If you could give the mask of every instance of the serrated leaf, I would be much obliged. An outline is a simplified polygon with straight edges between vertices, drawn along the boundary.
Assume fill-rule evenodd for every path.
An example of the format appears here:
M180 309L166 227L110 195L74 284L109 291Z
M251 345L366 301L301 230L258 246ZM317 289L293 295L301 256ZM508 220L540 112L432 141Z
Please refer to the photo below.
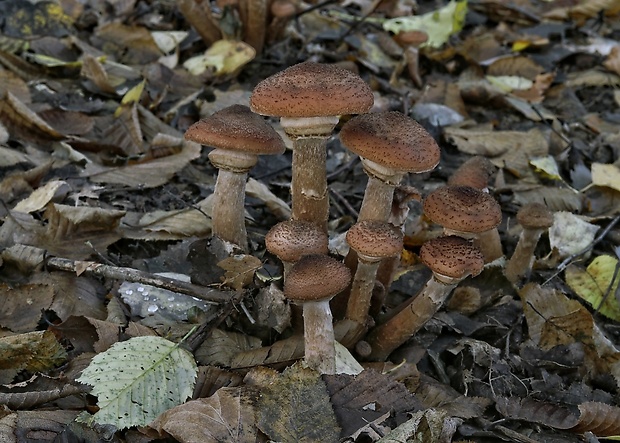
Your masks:
M607 255L603 255L595 258L585 271L577 266L569 266L566 270L565 276L567 284L574 290L576 294L587 302L595 309L607 317L616 321L620 321L620 305L614 295L618 287L620 280L620 276L615 272L618 265L618 260L611 256Z
M84 371L77 381L93 386L92 394L98 397L99 410L93 417L94 421L100 424L111 424L121 429L133 426L145 426L163 412L182 403L192 394L197 371L197 366L191 354L181 348L176 344L160 337L146 336L133 338L127 341L115 344L108 350L94 357L91 363Z

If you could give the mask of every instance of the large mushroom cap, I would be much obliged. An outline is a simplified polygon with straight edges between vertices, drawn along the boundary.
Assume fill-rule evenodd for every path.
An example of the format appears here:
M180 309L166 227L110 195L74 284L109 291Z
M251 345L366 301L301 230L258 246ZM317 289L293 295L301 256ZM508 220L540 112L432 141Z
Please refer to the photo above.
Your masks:
M479 274L482 270L484 266L484 258L480 250L467 240L457 236L446 236L433 239L423 244L420 250L420 258L424 264L431 269L438 279L447 283L454 283L450 279L460 280L470 275L474 276ZM441 279L447 277L446 281Z
M430 193L423 202L423 213L431 220L447 229L461 232L476 233L487 231L496 227L501 223L502 217L501 208L492 196L485 192L468 186L443 186Z
M360 156L385 167L398 171L419 173L431 170L436 167L440 159L440 150L437 144L430 134L417 122L401 113L392 111L359 115L348 121L343 127L340 133L340 139L345 146Z
M277 256L284 262L297 262L303 255L314 254L328 254L328 238L325 232L314 223L306 221L296 220L289 220L281 222L272 227L265 237L265 243L266 247L269 251Z
M292 267L284 284L284 293L287 298L295 302L304 302L328 300L340 292L347 288L351 280L351 274L348 268L342 263L326 255L320 255L307 255L303 257Z
M282 154L285 150L285 144L279 134L260 116L252 112L247 106L239 105L233 105L217 112L212 115L193 124L185 133L185 139L209 146L227 150L241 151L258 155L271 154Z
M290 67L260 82L253 91L250 100L251 109L255 112L264 115L284 117L313 117L336 116L344 114L357 114L366 112L372 107L374 100L372 90L360 77L352 72L335 65L331 65L309 62L305 62Z
M516 218L523 228L537 229L546 229L552 226L554 222L553 214L545 204L533 202L535 203L529 203L523 206L517 213Z
M400 229L387 222L376 220L365 220L357 223L349 229L346 235L347 243L361 256L376 258L384 258L396 256L401 253L403 245L403 234Z

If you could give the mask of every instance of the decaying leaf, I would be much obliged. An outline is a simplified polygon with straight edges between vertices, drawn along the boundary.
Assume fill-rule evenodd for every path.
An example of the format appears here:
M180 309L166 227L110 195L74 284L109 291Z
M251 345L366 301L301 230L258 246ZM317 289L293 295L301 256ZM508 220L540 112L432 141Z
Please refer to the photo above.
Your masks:
M252 349L260 348L261 344L260 340L249 335L225 331L218 329L214 329L209 338L209 340L205 341L195 353L197 361L202 364L235 367L231 362L238 353Z
M204 55L191 58L186 61L183 66L194 75L199 75L208 70L212 71L216 76L233 75L238 72L241 68L252 60L255 56L256 52L253 47L241 41L223 40L219 40L211 45L207 50Z
M28 284L11 287L5 283L0 286L0 326L11 330L15 332L27 332L35 330L41 318L42 310L48 309L52 302L55 292L53 286L45 284Z
M210 443L255 443L257 438L255 398L250 389L237 387L223 387L210 397L191 401L171 409L160 415L150 426L160 432L164 431L181 443L195 443L199 442Z
M377 441L377 443L399 443L405 441L420 441L447 442L451 441L459 422L458 420L448 416L445 412L432 409L426 409L428 410L416 412L410 419L393 430L389 434Z
M262 267L262 262L259 258L249 255L241 255L227 258L217 263L217 266L225 270L225 273L223 283L237 291L239 291L248 286L253 282L255 272Z
M69 186L65 181L59 180L52 180L36 190L27 198L19 202L13 209L15 211L28 213L38 211L42 209L51 201L56 198L63 198L69 191Z
M594 225L585 221L577 215L564 211L554 212L554 223L549 230L549 238L551 247L557 250L561 258L564 258L582 251L591 244L595 237L596 232L600 229L599 226Z
M620 277L617 272L618 260L614 257L607 255L602 255L595 258L585 270L573 264L567 268L565 274L567 284L583 299L591 305L594 309L607 317L620 322L620 306L618 301L615 296L620 280Z
M592 184L598 186L603 186L611 188L617 191L620 191L620 167L614 164L610 164L592 163L591 169L592 175Z

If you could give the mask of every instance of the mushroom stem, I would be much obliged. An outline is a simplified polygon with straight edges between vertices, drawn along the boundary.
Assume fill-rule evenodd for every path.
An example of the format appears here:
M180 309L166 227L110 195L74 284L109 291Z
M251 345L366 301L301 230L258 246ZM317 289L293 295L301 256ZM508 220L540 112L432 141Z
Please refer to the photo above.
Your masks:
M226 242L234 244L242 250L247 252L247 231L246 233L244 214L245 188L248 174L236 172L225 169L220 169L218 175L214 191L212 217L212 234L217 237Z
M458 284L447 284L439 281L433 276L418 295L406 303L399 312L384 323L373 329L365 339L373 349L367 359L373 361L383 361L397 348L404 343L431 319L442 305L448 296Z
M520 235L517 245L513 254L507 263L504 272L505 276L511 283L515 284L522 278L527 276L531 271L533 263L535 258L534 253L535 249L544 229L538 229L524 228Z
M246 2L247 6L247 20L244 24L246 25L244 40L255 49L257 54L261 54L264 45L267 23L267 0L250 0Z
M329 203L327 189L326 166L326 149L327 135L326 137L298 138L294 139L291 188L292 200L292 219L312 222L319 225L326 233L329 208Z
M373 289L374 289L376 274L380 261L370 262L359 260L351 288L345 316L345 318L366 326L368 313L370 306Z
M501 239L497 227L492 229L476 234L474 241L474 245L480 249L485 259L485 263L489 263L500 258L504 255L501 242Z
M303 304L305 361L308 367L317 371L322 374L335 374L335 341L331 310L330 311L329 300L323 300L319 301L307 301Z
M388 220L391 212L394 191L396 185L385 182L369 174L369 177L363 200L358 217L358 221L369 220Z

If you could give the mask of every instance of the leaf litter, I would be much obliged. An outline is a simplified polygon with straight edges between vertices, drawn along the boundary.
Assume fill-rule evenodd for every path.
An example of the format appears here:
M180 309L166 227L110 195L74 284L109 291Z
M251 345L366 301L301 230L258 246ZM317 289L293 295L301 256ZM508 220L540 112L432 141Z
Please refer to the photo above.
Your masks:
M5 20L0 27L0 259L1 325L0 364L3 441L18 441L30 432L46 431L43 441L66 439L144 441L167 438L179 441L495 441L502 438L514 441L578 441L586 431L600 437L617 435L620 356L618 349L618 222L620 165L618 1L600 0L567 5L554 2L447 1L434 5L404 1L343 1L314 6L294 1L294 18L279 25L269 11L259 19L266 35L258 38L252 33L247 10L227 3L181 0L173 4L20 2L0 6ZM255 84L276 72L305 59L340 63L358 72L374 91L376 110L400 110L415 116L442 145L440 169L407 180L423 196L446 182L454 170L472 156L483 155L497 167L488 188L504 210L499 232L508 259L522 230L515 218L518 208L536 200L555 212L555 225L542 235L532 258L531 283L510 285L497 264L457 289L445 308L384 362L366 362L363 343L337 357L353 375L320 376L297 362L304 354L297 311L282 298L280 262L264 249L264 235L271 226L290 217L290 154L260 164L249 173L245 211L251 253L221 261L209 240L216 169L209 164L206 149L182 139L183 132L198 119L232 104L246 103ZM362 168L334 137L328 141L328 175L332 204L329 227L333 245L355 220L366 180ZM422 286L427 276L417 259L421 238L438 233L423 217L418 202L411 201L404 226L407 241L395 282L383 293L384 301L372 314L374 323L383 321ZM92 380L98 403L83 394L90 388L75 381L99 372L108 377L135 364L132 343L151 356L164 339L177 360L152 367L153 381L134 376L130 382L144 390L112 412L106 402L112 383ZM410 56L382 29L425 31L428 40ZM148 397L182 366L187 369L180 383L159 399ZM112 350L122 350L111 370L99 362ZM101 426L89 427L73 419L92 413ZM192 277L190 282L157 274L172 270ZM348 325L337 318L336 337L344 340ZM188 343L176 343L197 325Z

